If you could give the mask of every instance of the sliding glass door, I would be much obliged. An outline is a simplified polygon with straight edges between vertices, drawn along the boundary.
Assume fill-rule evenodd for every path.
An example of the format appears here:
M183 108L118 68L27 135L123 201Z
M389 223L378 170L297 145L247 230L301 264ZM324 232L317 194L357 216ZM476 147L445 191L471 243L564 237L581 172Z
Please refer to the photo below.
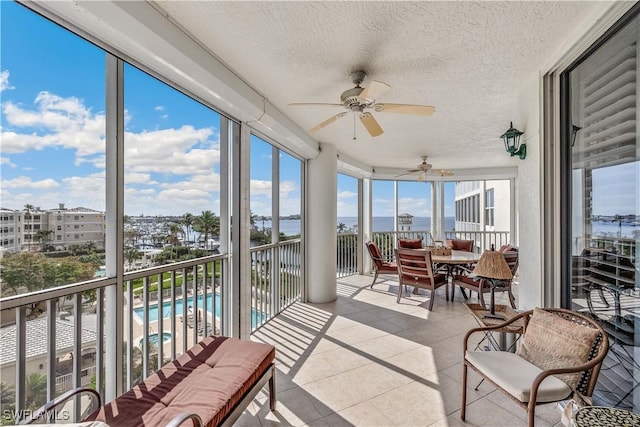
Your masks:
M609 335L611 348L600 376L594 400L598 404L621 407L638 411L640 407L640 292L639 262L637 254L640 243L640 145L638 141L638 86L640 18L635 7L635 16L629 15L563 74L562 81L564 129L563 145L565 194L572 195L564 199L565 224L569 226L564 232L566 277L570 277L564 288L564 305L598 319Z

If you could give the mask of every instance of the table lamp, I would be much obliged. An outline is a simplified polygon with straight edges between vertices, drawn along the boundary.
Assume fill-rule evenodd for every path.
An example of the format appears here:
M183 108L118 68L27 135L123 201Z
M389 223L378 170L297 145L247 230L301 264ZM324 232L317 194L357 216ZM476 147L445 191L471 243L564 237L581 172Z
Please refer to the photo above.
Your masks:
M505 319L504 315L495 312L495 288L500 281L511 279L513 276L509 267L502 253L490 250L485 250L481 256L472 273L472 275L485 279L491 284L491 293L490 312L485 314L482 318L488 318Z

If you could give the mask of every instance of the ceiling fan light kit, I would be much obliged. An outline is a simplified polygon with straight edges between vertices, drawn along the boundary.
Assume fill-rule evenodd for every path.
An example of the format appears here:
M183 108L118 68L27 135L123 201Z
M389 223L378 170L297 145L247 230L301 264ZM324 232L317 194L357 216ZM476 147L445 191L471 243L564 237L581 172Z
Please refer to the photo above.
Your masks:
M379 81L373 80L365 87L360 86L366 76L366 72L362 71L357 71L352 74L352 80L355 86L343 92L340 97L341 104L323 103L294 103L288 104L294 106L307 106L311 105L316 106L320 105L324 106L341 107L359 114L361 122L372 138L385 133L373 115L364 109L371 109L377 113L386 113L407 114L425 116L429 116L435 112L435 106L387 103L375 103L376 99L382 94L390 90L391 86ZM342 112L324 121L309 129L309 132L315 132L325 127L343 117L346 113Z

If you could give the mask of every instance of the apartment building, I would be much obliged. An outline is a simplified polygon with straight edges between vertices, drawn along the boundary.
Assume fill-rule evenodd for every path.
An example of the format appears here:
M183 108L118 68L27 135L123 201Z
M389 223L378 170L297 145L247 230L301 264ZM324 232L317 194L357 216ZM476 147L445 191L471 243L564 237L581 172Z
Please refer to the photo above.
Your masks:
M0 208L0 258L7 252L11 253L19 251L21 248L20 212L18 211L4 208Z
M511 230L511 223L512 218L510 180L487 180L485 181L466 181L457 183L455 189L455 203L456 215L455 230L460 231L504 231Z
M104 212L82 207L70 208L68 209L61 203L58 208L47 211L48 221L48 230L53 232L50 237L50 244L57 249L67 248L71 245L78 245L92 243L98 248L103 248L105 240L105 216Z

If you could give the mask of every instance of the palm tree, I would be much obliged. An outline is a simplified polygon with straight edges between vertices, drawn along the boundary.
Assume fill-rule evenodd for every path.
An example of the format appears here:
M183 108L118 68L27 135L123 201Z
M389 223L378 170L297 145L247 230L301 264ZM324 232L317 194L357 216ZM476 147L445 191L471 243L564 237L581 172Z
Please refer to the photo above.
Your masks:
M51 235L55 232L52 230L39 230L34 234L34 239L39 241L41 245L41 252L45 252L46 244L48 242L51 240Z
M26 204L25 203L24 208L26 210L25 219L29 219L30 220L30 224L28 228L29 230L29 234L28 245L28 249L30 252L31 242L33 237L32 232L33 220L32 214L31 214L35 209L34 205L30 204ZM27 228L25 223L24 230L23 229L25 235L26 233Z
M208 210L202 212L201 216L198 217L194 222L194 229L200 232L200 234L204 241L205 245L209 244L208 243L208 239L210 234L216 235L219 234L220 224L219 219L212 211Z
M182 227L176 223L170 223L169 226L169 235L166 236L166 241L172 245L171 250L171 259L173 259L174 252L174 248L179 242L179 235L183 233Z
M194 225L195 217L190 213L185 213L182 217L181 223L184 227L186 238L187 241L190 242L190 231L193 225Z
M139 256L139 251L135 248L129 248L125 250L124 255L124 256L128 263L130 269L133 263Z
M26 382L26 407L30 409L36 409L47 402L47 379L45 375L34 372L29 375Z
M339 233L343 233L347 228L346 224L342 223L339 223L337 227L337 232Z

